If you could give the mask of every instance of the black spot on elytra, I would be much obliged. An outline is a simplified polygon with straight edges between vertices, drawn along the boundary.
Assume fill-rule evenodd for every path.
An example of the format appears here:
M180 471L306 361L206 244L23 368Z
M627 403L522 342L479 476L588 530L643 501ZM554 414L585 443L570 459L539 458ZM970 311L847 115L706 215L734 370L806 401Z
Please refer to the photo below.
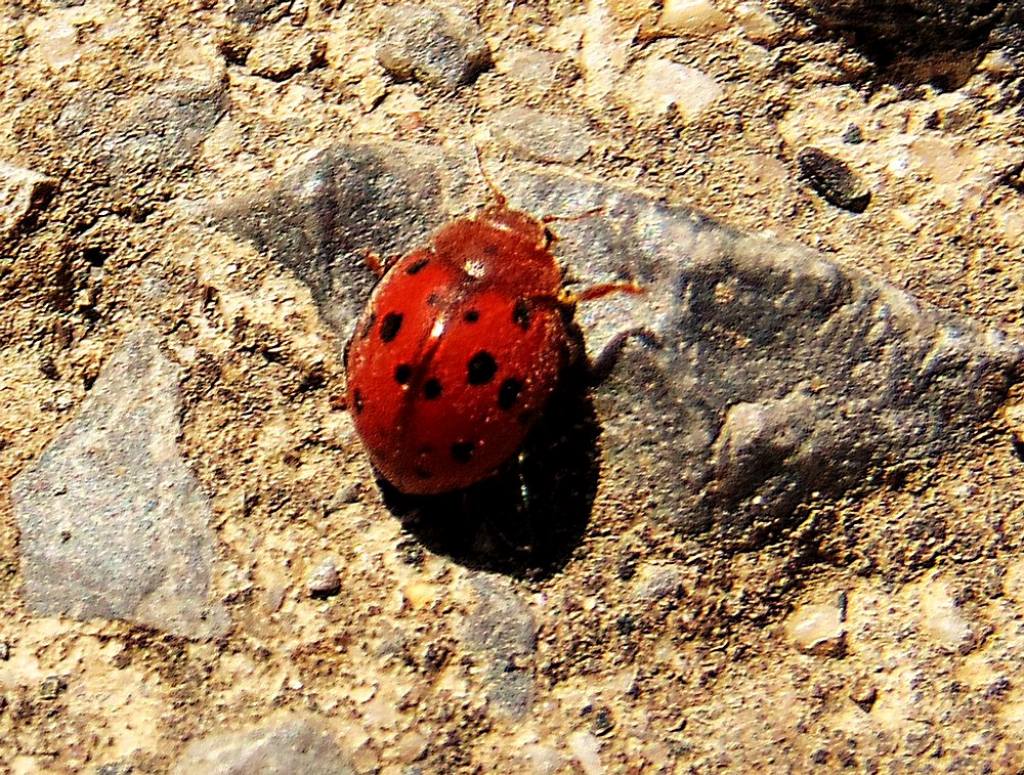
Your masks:
M410 381L412 374L412 368L409 364L403 363L395 367L394 376L395 381L402 385L406 384Z
M512 313L512 319L515 324L525 331L529 329L531 319L529 307L525 299L520 298L515 302Z
M493 356L489 352L481 350L471 357L467 365L467 380L470 385L481 385L489 383L494 377L497 370L497 364Z
M461 463L468 463L472 459L475 446L473 442L456 442L451 445L451 455L454 460Z
M515 406L524 383L519 380L514 378L507 378L501 384L498 395L498 403L500 408L504 410L508 410Z
M463 320L468 323L473 323L477 322L480 318L480 314L478 310L475 309L471 309L466 311L463 315Z
M399 333L403 320L403 314L395 312L389 312L384 318L380 327L380 338L384 343L388 343L394 340Z
M358 388L353 391L353 405L356 413L361 414L364 409L364 403L362 393Z
M494 243L486 243L481 247L482 252L486 255L492 256L497 255L498 251L498 245Z
M418 273L430 263L429 259L424 258L419 260L414 263L406 270L406 274L410 275L414 275Z
M442 394L442 386L439 380L435 378L429 378L424 382L423 389L424 397L429 400L437 399Z
M432 478L433 474L431 472L424 468L418 466L414 468L414 472L417 477L421 479L428 479Z

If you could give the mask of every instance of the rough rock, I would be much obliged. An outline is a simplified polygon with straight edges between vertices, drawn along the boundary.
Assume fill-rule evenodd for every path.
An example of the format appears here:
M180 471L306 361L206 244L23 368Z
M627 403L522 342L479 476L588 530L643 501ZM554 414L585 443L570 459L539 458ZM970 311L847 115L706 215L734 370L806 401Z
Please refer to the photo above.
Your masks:
M117 207L127 209L136 217L152 209L151 199L165 197L164 183L193 164L200 144L214 128L227 108L226 73L213 68L204 79L173 78L122 98L116 91L84 89L62 108L56 120L56 130L66 144L89 161L96 170L94 185L99 188L108 187L124 200Z
M0 240L7 238L19 228L31 221L41 209L45 207L57 185L55 179L30 170L0 162Z
M746 37L757 44L771 45L779 41L781 30L781 26L767 11L760 3L740 3L735 10L736 16Z
M226 9L227 15L231 20L254 29L259 29L274 21L286 13L289 3L285 0L230 0Z
M890 285L803 248L734 232L686 208L662 205L640 193L547 172L514 176L505 184L513 204L538 213L586 212L597 207L611 214L558 224L560 256L585 284L628 276L646 287L644 296L612 298L583 307L577 314L594 357L621 331L642 327L654 335L628 341L613 372L595 394L607 464L648 504L652 516L690 531L713 522L747 539L787 518L799 504L819 495L832 496L863 485L871 472L884 465L926 460L970 441L976 426L999 407L1010 384L1018 378L1024 359L1023 345L968 321L927 307Z
M912 53L932 50L967 49L983 43L992 31L1008 20L1009 15L1018 11L1014 3L988 0L909 0L899 3L879 3L872 0L790 0L790 4L825 26L855 33L864 43L881 48L886 53Z
M819 195L835 206L857 213L863 213L872 198L870 190L849 167L845 162L817 148L807 147L799 153L797 159L801 175Z
M673 112L690 121L694 120L723 96L723 90L715 80L698 69L663 59L649 58L634 66L619 85L618 92L622 101L633 116L662 116L667 113Z
M311 597L318 598L333 596L339 592L341 587L341 580L335 562L331 559L324 559L311 573L307 582L307 590Z
M514 718L525 717L533 701L534 689L532 662L536 646L536 622L527 605L509 588L507 580L477 574L471 581L476 603L465 623L461 638L465 646L485 661L484 676L489 701L503 712Z
M318 66L324 62L325 43L307 30L297 28L287 21L283 21L259 35L245 62L255 75L275 81L283 81L295 74Z
M174 775L283 775L302 773L306 775L354 775L355 770L334 741L330 732L315 723L299 717L283 719L275 724L247 731L229 732L194 741L188 745L171 770Z
M228 621L224 608L209 601L214 550L210 504L179 453L176 440L180 430L179 370L160 351L154 331L143 328L130 335L108 360L76 418L59 433L38 460L14 479L12 489L13 510L19 528L24 600L33 612L44 615L66 615L80 619L102 618L123 619L177 634L198 638L224 633Z
M210 208L211 219L224 225L231 231L254 242L257 248L294 271L310 288L323 317L345 332L362 308L376 279L365 262L366 250L375 251L385 258L405 251L424 240L429 232L441 223L443 212L451 206L452 182L438 175L443 160L436 148L413 154L414 146L341 145L322 150L267 191Z
M479 28L463 16L450 9L438 6L404 3L389 9L384 20L385 34L377 50L377 57L383 67L398 80L415 80L439 90L452 91L471 82L492 63L490 50Z
M729 26L729 18L713 4L707 0L666 0L659 20L659 30L665 33L679 35L707 35L725 29Z
M497 141L510 149L520 158L569 164L582 158L590 148L591 139L589 129L582 121L557 116L528 108L510 108L496 112L490 120L491 131Z
M785 524L800 504L864 487L877 470L906 461L926 461L970 441L977 425L996 411L1021 369L1024 347L968 320L927 307L887 283L804 248L735 232L684 206L668 206L643 192L551 172L521 171L502 183L512 205L536 214L575 215L597 210L599 214L557 223L559 258L583 284L630 278L645 286L643 296L614 296L581 306L577 313L591 358L595 358L624 331L642 329L646 334L627 339L608 378L594 392L607 475L629 484L651 518L693 533L714 524L741 541L755 540ZM386 253L406 250L447 219L439 194L423 196L422 191L457 191L440 152L399 146L338 146L326 151L268 195L236 203L224 222L309 281L327 319L347 333L374 280L355 253L358 246ZM422 180L440 181L440 185L416 186Z

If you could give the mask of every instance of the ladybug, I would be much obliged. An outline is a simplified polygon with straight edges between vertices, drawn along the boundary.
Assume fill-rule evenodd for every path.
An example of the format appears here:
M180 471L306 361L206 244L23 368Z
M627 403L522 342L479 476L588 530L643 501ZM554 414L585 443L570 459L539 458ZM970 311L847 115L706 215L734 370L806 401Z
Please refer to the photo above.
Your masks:
M638 292L636 285L619 283L599 285L575 294L568 292L552 250L555 238L546 224L555 218L539 219L512 208L488 179L496 202L473 217L454 220L443 226L427 245L395 261L385 273L371 254L369 263L383 276L373 291L345 349L347 400L357 431L378 473L399 491L412 495L430 495L460 490L490 476L516 454L579 348L573 337L572 319L576 303L615 291Z

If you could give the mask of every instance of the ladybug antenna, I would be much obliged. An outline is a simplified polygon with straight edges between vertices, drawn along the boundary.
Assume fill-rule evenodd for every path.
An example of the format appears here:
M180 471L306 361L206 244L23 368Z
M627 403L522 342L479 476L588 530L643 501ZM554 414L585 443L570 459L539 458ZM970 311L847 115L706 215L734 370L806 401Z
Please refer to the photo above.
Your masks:
M499 189L488 173L483 163L482 153L479 146L475 146L476 157L481 175L490 191L492 196L500 209L507 209L507 198Z

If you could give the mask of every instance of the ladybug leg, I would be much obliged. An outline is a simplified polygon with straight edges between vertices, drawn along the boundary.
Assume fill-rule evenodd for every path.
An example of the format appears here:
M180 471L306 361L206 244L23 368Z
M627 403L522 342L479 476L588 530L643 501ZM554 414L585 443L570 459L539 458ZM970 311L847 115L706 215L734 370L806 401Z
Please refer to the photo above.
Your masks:
M639 295L645 292L642 286L632 282L618 282L616 283L603 283L591 286L578 291L563 290L561 295L563 303L573 305L583 302L598 299L614 293L627 293L633 295Z
M646 346L655 349L660 349L663 345L657 335L649 329L644 327L638 327L619 332L603 348L596 358L586 364L588 382L592 385L600 384L607 378L616 364L623 349L630 339L636 338Z
M596 215L603 215L608 211L603 207L597 207L572 215L560 215L548 214L541 217L541 222L545 224L556 222L569 222L581 220Z
M376 252L368 248L364 248L362 252L363 261L377 277L381 277L386 273L388 268L398 260L399 256L392 256L385 260Z

